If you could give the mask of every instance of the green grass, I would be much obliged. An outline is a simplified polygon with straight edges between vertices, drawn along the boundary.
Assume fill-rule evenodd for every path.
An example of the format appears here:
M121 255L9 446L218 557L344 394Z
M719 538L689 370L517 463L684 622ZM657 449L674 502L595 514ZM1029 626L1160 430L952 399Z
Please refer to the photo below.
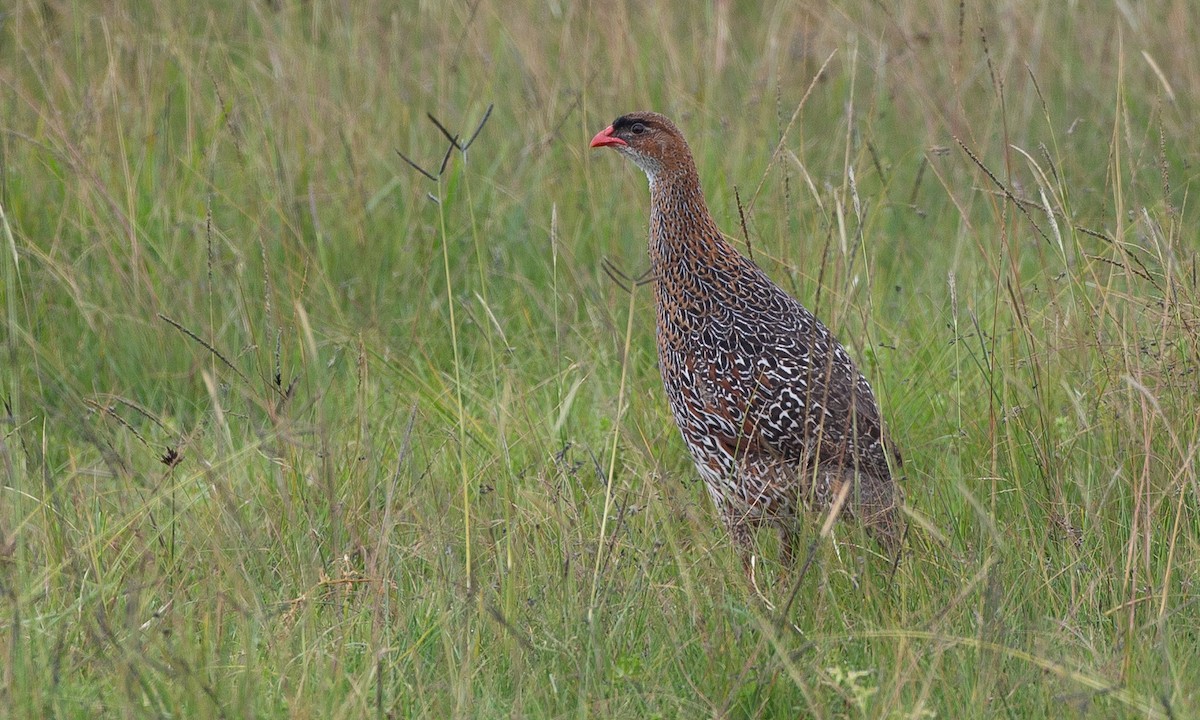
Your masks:
M127 4L19 0L0 14L0 400L0 717L447 717L1182 718L1200 716L1200 477L1200 294L1194 177L1200 162L1200 35L1188 2L1074 3L712 3L685 14L654 3L519 2ZM656 372L649 288L627 292L604 271L604 260L631 277L645 270L646 187L637 168L586 143L617 114L644 107L669 113L690 137L714 214L739 245L834 328L870 376L905 460L911 551L895 574L856 527L808 525L816 559L806 575L782 573L766 536L757 597L748 584L672 424ZM469 152L452 154L437 183L412 170L395 151L436 172L448 143L426 114L465 137L495 108Z

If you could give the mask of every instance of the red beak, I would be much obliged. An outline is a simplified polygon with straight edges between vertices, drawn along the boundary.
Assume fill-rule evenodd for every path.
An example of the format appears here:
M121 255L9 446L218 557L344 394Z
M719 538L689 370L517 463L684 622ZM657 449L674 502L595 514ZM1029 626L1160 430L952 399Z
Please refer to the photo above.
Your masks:
M613 127L610 125L602 131L596 134L591 141L590 146L592 148L626 145L628 144L622 138L613 135Z

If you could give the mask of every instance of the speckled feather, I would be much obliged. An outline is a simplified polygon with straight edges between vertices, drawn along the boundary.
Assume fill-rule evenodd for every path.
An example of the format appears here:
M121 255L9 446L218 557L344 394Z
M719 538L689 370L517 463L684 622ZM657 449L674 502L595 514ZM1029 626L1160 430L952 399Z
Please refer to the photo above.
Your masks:
M736 542L748 553L751 527L774 524L783 534L785 554L790 554L799 507L824 510L850 481L845 509L857 517L889 552L896 552L901 534L897 508L901 498L889 469L888 454L899 467L900 456L886 439L878 405L867 380L824 324L727 242L709 214L689 148L675 125L657 113L641 112L623 116L594 138L593 146L612 146L647 172L651 194L649 249L657 315L657 341L661 372L671 410L708 491Z

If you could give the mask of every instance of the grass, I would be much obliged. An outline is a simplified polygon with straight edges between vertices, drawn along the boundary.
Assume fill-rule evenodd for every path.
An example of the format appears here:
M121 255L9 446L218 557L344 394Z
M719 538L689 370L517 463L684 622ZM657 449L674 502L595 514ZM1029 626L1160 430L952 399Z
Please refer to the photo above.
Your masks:
M1191 192L1199 157L1200 37L1183 0L1110 5L1019 2L946 5L717 1L687 14L660 4L517 2L132 4L17 1L0 16L0 243L3 360L0 364L0 716L1175 718L1200 716L1200 570L1198 214ZM714 214L739 245L834 328L870 376L905 459L911 552L895 574L855 527L809 523L816 559L805 576L781 574L768 538L759 582L774 611L751 591L678 438L658 384L649 289L613 282L604 261L631 277L645 270L646 187L637 169L586 142L618 113L653 107L675 117L691 140ZM495 107L471 147L454 151L426 114L465 139Z

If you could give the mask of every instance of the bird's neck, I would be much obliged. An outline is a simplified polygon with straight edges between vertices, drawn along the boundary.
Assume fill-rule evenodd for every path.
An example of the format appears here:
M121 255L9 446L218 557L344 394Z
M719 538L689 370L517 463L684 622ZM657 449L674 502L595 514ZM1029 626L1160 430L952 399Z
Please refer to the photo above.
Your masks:
M652 267L656 273L678 271L721 252L725 242L707 207L699 180L694 168L683 168L680 172L664 173L650 179L651 203L649 237L649 255Z

